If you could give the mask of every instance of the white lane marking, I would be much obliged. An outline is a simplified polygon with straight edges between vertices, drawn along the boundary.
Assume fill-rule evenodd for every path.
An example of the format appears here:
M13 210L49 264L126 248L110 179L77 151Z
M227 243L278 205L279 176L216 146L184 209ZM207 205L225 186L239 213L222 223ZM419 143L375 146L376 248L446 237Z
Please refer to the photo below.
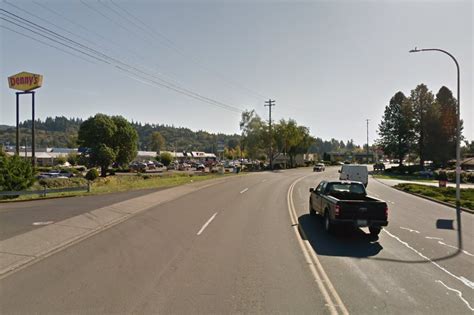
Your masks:
M459 297L467 306L471 311L474 311L474 308L470 306L469 302L463 298L462 293L461 291L451 288L445 284L440 280L436 280L435 282L441 283L445 288L456 293Z
M426 236L425 238L427 239L438 240L443 240L443 238L435 237Z
M41 221L37 222L34 222L32 225L36 226L49 225L55 222L53 221Z
M413 232L418 233L416 234L420 234L420 232L419 231L404 227L400 227L400 229L408 230L408 231L412 233Z
M267 179L263 179L262 182L262 183L267 181Z
M378 198L381 197L379 195L373 192L369 191L368 191L370 195L372 195Z
M444 242L439 241L438 242L440 245L444 245L448 247L455 248L453 249L459 250L459 248L455 246L444 243ZM469 256L470 256L474 257L474 255L464 250L462 250L463 253Z
M240 194L242 194L246 192L247 190L248 192L248 188L243 189L245 190L240 191Z
M339 314L336 308L337 306L344 315L349 314L348 311L323 268L317 256L312 248L304 231L298 223L298 216L294 205L293 196L293 189L298 182L311 175L307 175L296 180L290 185L287 195L287 202L292 226L301 249L312 274L325 300L331 314ZM334 303L329 293L331 293L336 303ZM302 234L304 239L302 239L300 233Z
M471 289L474 289L474 282L462 276L458 276L452 273L437 263L433 261L429 258L411 246L406 242L403 241L398 237L392 234L385 229L383 229L384 232L391 237L395 239L405 246L410 249L421 257L428 261L450 276L460 281L465 285Z
M198 232L197 235L199 236L211 222L215 217L216 217L217 213L218 212L214 213L212 217L206 222Z

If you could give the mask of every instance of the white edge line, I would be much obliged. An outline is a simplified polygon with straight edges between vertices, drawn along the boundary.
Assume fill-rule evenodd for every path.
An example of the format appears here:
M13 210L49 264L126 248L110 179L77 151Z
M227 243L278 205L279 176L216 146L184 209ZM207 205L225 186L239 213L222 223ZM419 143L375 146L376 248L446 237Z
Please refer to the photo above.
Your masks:
M218 212L214 213L212 217L206 222L198 232L197 235L199 236L211 222L215 217L216 217L217 213Z
M456 293L459 297L467 306L471 311L474 311L474 308L470 306L469 302L463 298L462 293L461 291L451 288L445 284L440 280L436 280L436 282L440 283L447 289Z
M427 239L438 240L443 240L443 238L435 237L426 236L425 238Z
M455 246L447 244L441 241L438 241L438 244L447 246L448 247L458 250L459 250L459 248ZM462 250L463 253L469 256L470 256L474 257L474 255L469 252L465 250Z
M240 191L240 194L242 194L246 192L247 190L248 192L248 188L243 189L245 190Z
M410 232L414 232L418 234L420 234L420 232L419 231L404 227L400 227L400 229L406 230Z
M426 256L414 248L406 242L401 240L399 237L391 233L388 230L384 229L382 231L391 237L395 239L406 247L410 249L418 255L424 259L431 263L444 272L454 278L458 280L466 286L470 288L470 289L474 289L474 282L462 276L458 276L454 274L448 270Z

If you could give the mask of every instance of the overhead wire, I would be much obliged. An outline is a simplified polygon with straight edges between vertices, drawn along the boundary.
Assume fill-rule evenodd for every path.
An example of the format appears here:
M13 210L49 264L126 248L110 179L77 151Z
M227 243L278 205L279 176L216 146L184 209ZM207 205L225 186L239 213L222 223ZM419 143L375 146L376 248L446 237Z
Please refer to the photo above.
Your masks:
M116 59L68 38L61 35L42 26L25 19L6 10L0 8L1 14L7 17L0 17L3 20L43 37L52 41L102 62L113 65L114 67L127 73L141 78L141 79L150 81L155 84L188 96L206 103L220 107L229 110L240 113L243 111L240 108L209 98L187 89L175 85L149 73ZM154 77L161 82L145 77L141 76L135 72L141 73L142 75ZM42 32L47 32L49 36L39 33ZM23 22L29 23L28 28ZM62 40L67 42L70 44L65 44ZM11 16L6 16L6 12ZM29 27L34 27L34 30ZM57 38L49 37L53 36ZM90 52L82 51L86 50Z
M195 57L187 53L183 50L177 44L162 33L152 28L140 19L134 15L128 10L119 5L112 0L109 1L139 23L145 27L140 29L147 31L150 35L151 34L156 40L158 36L160 41L164 40L167 44L167 46L177 52L184 57L189 59L196 64L206 71L214 75L227 84L240 89L244 90L260 99L264 99L268 98L262 95L262 94L252 90L238 83L228 79L228 77L216 71L209 68L201 61ZM132 24L136 26L136 22ZM111 11L116 12L116 9ZM103 1L98 1L101 3Z
M66 50L48 43L44 41L38 39L34 37L15 30L6 26L2 25L0 25L0 27L20 35L25 37L43 44L52 48L56 49L65 53L81 59L87 62L94 64L98 64L98 63L82 57L82 56L72 53Z
M60 17L66 21L82 29L91 34L95 35L103 40L108 42L121 49L121 51L125 50L135 57L141 60L148 59L142 55L138 54L136 51L132 50L127 46L121 45L107 37L103 36L99 33L92 30L66 17L57 11L50 8L43 4L33 1L33 3L37 5L43 9ZM178 81L172 77L154 69L153 72L165 78L174 82L175 84L180 85ZM137 65L145 68L146 66L140 63ZM96 43L93 43L97 46L103 48L103 46ZM133 62L137 64L136 60ZM77 33L76 36L80 36Z

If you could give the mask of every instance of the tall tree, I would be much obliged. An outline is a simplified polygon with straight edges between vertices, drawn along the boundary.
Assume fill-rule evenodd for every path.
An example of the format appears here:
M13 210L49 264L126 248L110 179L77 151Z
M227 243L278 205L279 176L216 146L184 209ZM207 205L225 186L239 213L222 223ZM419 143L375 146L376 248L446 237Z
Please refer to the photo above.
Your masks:
M408 153L414 137L413 128L413 110L411 104L403 93L399 91L391 99L388 106L386 106L383 118L379 126L379 132L380 138L377 143L387 155L396 156L402 166L404 156Z
M159 153L159 151L163 150L165 146L165 140L161 133L157 131L155 131L151 133L149 140L149 146L150 150Z
M441 164L445 165L447 161L455 157L456 153L457 120L457 102L452 93L447 87L442 86L436 95L436 103L438 104L440 113L439 121L440 135L439 157Z
M124 117L120 116L113 116L112 119L116 127L116 131L113 137L113 148L116 154L115 161L122 166L124 166L131 162L137 155L138 140L138 136L137 132L133 127Z
M265 153L269 143L268 132L268 127L266 123L252 110L243 112L240 124L240 128L242 132L242 142L248 155L252 159L256 159L261 157Z
M414 129L416 138L417 146L417 152L419 156L420 166L424 168L424 163L426 159L426 153L427 137L429 130L430 124L427 123L427 119L428 115L433 113L431 110L434 101L434 97L431 91L429 91L426 85L420 83L415 89L411 91L410 97L410 101L413 107L414 119Z
M95 116L88 119L81 124L78 134L78 143L82 146L88 148L89 163L93 166L101 166L101 176L105 177L108 168L113 161L123 165L128 163L137 155L137 148L138 136L135 130L127 120L120 116L109 117L103 114L96 114Z

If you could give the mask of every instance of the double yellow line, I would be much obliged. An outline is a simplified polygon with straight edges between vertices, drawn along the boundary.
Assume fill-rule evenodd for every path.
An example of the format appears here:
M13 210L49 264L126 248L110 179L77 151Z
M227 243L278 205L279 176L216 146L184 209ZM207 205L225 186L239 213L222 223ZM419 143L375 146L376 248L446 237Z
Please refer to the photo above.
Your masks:
M349 313L322 266L318 258L310 244L303 229L298 222L298 217L293 200L293 191L295 186L298 182L311 175L307 175L296 180L290 185L287 195L288 208L291 220L292 226L301 249L312 274L325 300L331 314L335 315L340 314L348 315ZM302 234L303 240L301 237Z

